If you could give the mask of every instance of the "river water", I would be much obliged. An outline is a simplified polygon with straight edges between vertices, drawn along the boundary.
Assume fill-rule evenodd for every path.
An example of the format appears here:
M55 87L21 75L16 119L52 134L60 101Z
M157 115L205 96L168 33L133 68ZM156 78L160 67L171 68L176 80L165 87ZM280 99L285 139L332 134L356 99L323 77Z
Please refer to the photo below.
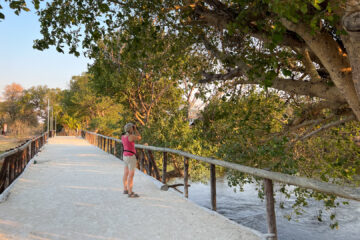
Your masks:
M276 214L278 234L279 240L333 240L337 239L352 240L360 240L360 202L352 201L348 201L349 205L341 205L332 211L336 214L336 218L339 224L339 228L332 230L329 226L330 222L329 217L330 213L323 210L323 221L319 222L317 219L318 210L322 208L322 203L317 201L309 201L309 205L304 210L306 212L299 216L295 216L296 220L288 221L284 216L292 213L291 205L294 201L294 197L287 199L279 194L276 198ZM217 179L217 212L238 223L259 231L263 233L267 233L266 213L265 201L259 199L255 184L245 184L243 192L235 191L228 186L226 178ZM189 199L198 204L209 209L211 208L210 197L210 184L190 183L189 192ZM284 208L280 208L278 202L285 201ZM181 183L181 179L177 179L175 182Z

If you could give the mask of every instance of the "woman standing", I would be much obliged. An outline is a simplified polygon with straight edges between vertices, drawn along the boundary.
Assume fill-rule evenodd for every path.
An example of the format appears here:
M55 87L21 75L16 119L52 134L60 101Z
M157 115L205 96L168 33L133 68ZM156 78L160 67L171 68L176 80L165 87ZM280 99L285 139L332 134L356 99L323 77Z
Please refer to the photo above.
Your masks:
M132 198L136 198L140 196L132 191L133 185L133 181L135 170L137 160L136 158L135 141L139 141L141 140L141 136L136 127L133 123L127 123L124 128L126 134L121 137L122 143L124 148L123 157L125 164L123 180L124 190L124 194L128 194L128 197Z

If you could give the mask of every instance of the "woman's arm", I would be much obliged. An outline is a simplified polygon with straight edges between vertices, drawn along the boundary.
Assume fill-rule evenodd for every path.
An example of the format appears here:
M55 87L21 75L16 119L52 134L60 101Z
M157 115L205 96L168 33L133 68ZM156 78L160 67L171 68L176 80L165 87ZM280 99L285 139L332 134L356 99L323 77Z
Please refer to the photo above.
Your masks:
M134 127L134 134L130 135L129 137L129 141L133 142L136 141L140 141L142 139L140 134L135 125Z

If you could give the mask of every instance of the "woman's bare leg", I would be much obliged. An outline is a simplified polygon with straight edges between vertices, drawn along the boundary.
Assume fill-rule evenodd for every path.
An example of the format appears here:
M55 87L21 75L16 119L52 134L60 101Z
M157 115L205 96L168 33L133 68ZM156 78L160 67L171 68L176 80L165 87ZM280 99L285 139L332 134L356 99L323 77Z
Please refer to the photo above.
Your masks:
M130 195L132 192L133 185L133 181L135 170L134 168L133 170L129 171L128 178L128 188L127 188L129 192Z
M128 190L128 183L129 169L126 165L124 168L123 183L124 187L124 191Z

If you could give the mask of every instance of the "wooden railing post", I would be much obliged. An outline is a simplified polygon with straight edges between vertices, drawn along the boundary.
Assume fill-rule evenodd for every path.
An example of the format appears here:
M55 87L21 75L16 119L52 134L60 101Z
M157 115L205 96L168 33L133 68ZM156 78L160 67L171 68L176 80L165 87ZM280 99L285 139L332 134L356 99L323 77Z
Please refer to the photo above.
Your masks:
M122 142L120 145L120 157L121 155L120 159L123 160L125 159L123 159L124 149Z
M10 183L14 180L15 176L15 162L14 160L15 158L13 154L10 159L10 179L9 177ZM17 155L16 153L15 155Z
M276 218L274 204L275 204L273 192L273 184L272 180L268 179L264 179L264 188L266 199L267 220L268 226L268 233L274 236L269 239L276 240L277 240L277 235Z
M140 156L139 154L140 165L140 171L143 172L144 172L144 152L141 148L140 151Z
M147 157L148 163L147 170L147 174L151 176L152 176L152 163L151 158L149 154L149 153L148 149L146 152L145 150Z
M157 167L154 155L151 150L148 150L149 161L151 161L154 175L156 179L160 181L161 179L158 167Z
M27 157L26 164L29 162L32 157L31 156L32 152L31 154L32 151L31 146L31 142L28 147L27 154L28 152Z
M163 152L163 162L162 177L162 183L165 184L166 184L166 180L167 164L167 152Z
M116 156L116 148L115 150L116 141L114 140L112 141L113 143L112 147L113 145L113 155Z
M189 162L189 158L185 157L184 158L184 194L185 198L188 198L188 174Z
M6 166L5 173L6 178L5 176L4 191L10 184L10 159L8 156L6 159L5 157L5 162L3 163L6 163L5 168Z
M217 207L216 209L216 169L214 164L210 164L210 175L211 193L211 202L212 210L216 211Z

